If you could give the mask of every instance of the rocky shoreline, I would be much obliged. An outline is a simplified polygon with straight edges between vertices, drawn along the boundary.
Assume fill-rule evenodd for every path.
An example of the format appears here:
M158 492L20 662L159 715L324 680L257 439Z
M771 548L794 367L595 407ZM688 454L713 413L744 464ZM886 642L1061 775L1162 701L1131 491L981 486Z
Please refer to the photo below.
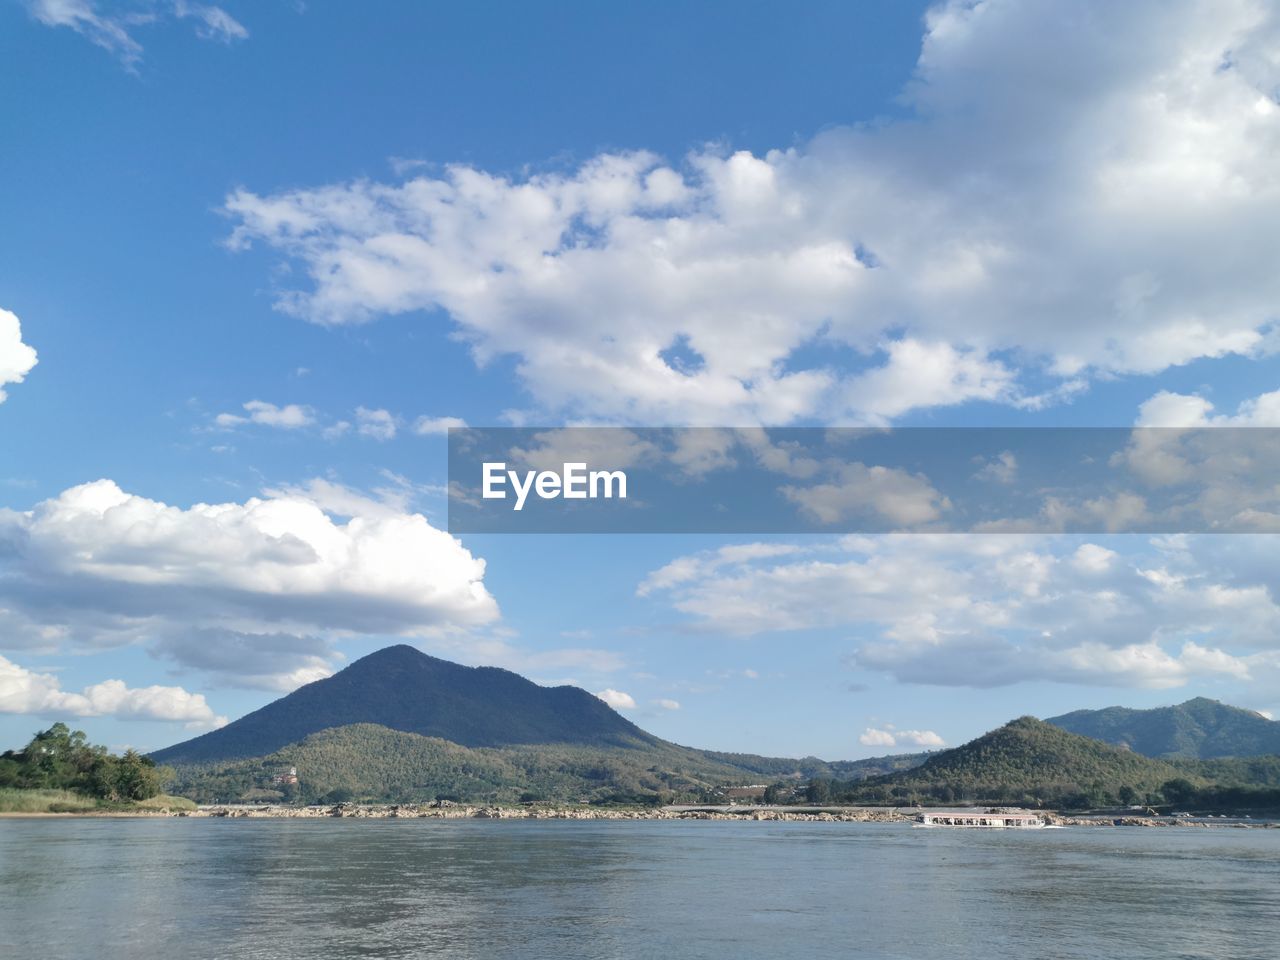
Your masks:
M873 808L869 807L812 809L746 807L737 809L688 807L620 808L577 806L512 806L435 803L415 804L343 804L332 806L308 806L217 804L201 806L194 810L161 809L141 811L102 810L67 813L0 813L0 818L52 817L57 818L138 818L335 819L556 820L689 820L783 822L912 823L918 811L914 808ZM1042 814L1048 826L1106 827L1111 826L1197 828L1280 829L1280 822L1258 820L1254 822L1143 816L1068 816L1045 810Z
M446 819L601 820L692 820L788 822L909 823L914 821L916 810L897 808L856 808L807 811L753 808L738 810L688 808L618 808L434 804L345 804L329 807L313 807L209 805L192 812L178 812L176 816L224 818L263 818ZM1052 826L1111 826L1266 829L1280 827L1277 823L1214 822L1167 817L1074 817L1045 812L1045 821Z
M244 806L226 805L203 806L193 812L180 812L176 816L252 818L461 819L591 820L727 820L826 822L910 822L911 816L892 809L827 810L808 812L754 809L737 812L707 809L563 807L525 806L406 804L378 805L345 804L331 807Z

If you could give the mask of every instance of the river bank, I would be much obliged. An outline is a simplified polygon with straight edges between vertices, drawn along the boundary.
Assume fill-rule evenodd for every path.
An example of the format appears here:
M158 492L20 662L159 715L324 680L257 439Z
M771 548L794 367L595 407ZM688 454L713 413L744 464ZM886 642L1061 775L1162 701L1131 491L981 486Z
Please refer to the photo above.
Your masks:
M912 823L918 808L830 807L826 808L700 807L617 808L578 806L514 806L451 804L345 804L332 806L304 806L219 804L198 806L195 810L163 807L149 810L94 810L70 812L20 812L0 813L0 818L124 818L153 817L281 819L375 819L624 820L639 821L684 820L788 822ZM1044 810L1042 815L1049 826L1105 827L1110 826L1257 829L1280 829L1280 823L1265 821L1253 822L1142 816L1109 817L1064 815Z
M918 808L830 807L825 808L699 807L616 808L581 806L430 804L345 804L333 806L205 805L194 811L175 811L158 815L205 818L327 819L332 818L375 819L450 819L557 820L630 820L634 821L685 820L788 822L912 823ZM1047 825L1093 827L1111 826L1266 829L1280 826L1272 822L1217 822L1212 820L1142 816L1107 817L1063 815L1052 811L1042 812Z

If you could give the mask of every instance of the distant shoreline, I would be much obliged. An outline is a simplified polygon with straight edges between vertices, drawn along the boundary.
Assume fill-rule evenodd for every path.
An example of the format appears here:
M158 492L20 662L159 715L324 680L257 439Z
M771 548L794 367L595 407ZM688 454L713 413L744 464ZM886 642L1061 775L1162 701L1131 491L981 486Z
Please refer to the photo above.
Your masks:
M215 804L188 810L41 812L2 812L0 819L167 818L225 819L360 819L665 821L690 820L776 822L912 823L919 808L837 807L747 807L679 806L648 808L609 808L569 806L527 806L407 804L345 804L337 806L306 806ZM1049 825L1090 827L1115 826L1258 829L1280 829L1280 822L1200 819L1141 816L1069 816L1050 811L1032 811L1041 813Z

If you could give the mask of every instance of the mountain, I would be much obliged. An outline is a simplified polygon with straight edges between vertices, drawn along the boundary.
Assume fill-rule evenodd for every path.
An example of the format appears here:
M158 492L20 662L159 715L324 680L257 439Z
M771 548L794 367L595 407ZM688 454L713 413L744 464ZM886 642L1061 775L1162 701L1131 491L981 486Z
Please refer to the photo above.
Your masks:
M419 800L440 797L510 801L525 798L606 800L710 797L725 786L781 782L801 786L812 776L852 781L913 766L929 755L905 755L844 762L768 757L697 750L660 740L635 726L590 693L575 687L544 688L504 669L463 667L402 645L380 650L355 662L334 676L308 685L216 731L152 753L152 759L177 768L179 792L203 800L287 794L302 799L342 796L389 800ZM292 766L298 769L299 783L282 784L278 776Z
M653 802L658 799L697 799L726 784L746 782L743 769L709 759L703 752L659 741L627 748L563 743L476 748L371 724L351 724L324 730L263 757L235 761L178 766L177 793L202 801L246 798L277 799L286 792L294 799L332 801L346 799L399 802L423 802L440 798L478 802L511 802L536 799L563 802ZM300 782L286 791L271 778L292 768L297 770Z
M1280 722L1269 720L1260 714L1201 697L1177 705L1144 710L1115 707L1098 710L1081 710L1051 718L1047 722L1070 732L1122 746L1149 757L1203 759L1280 754Z
M323 730L355 724L368 724L439 739L472 748L527 744L570 744L584 746L636 748L661 743L586 691L572 686L542 687L510 671L491 667L468 667L431 657L407 645L390 646L357 660L333 676L312 683L217 730L150 754L155 761L168 764L185 764L266 756Z
M1163 761L1069 732L1033 717L1022 717L957 748L934 753L916 768L874 778L844 788L841 799L869 802L904 802L922 799L945 802L1045 804L1083 807L1145 799L1170 781L1200 779Z

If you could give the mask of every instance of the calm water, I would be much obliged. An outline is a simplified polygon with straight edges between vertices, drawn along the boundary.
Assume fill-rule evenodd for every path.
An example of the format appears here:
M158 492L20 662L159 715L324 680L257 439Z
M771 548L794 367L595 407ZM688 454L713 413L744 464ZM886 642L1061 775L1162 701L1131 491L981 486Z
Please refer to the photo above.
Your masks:
M0 820L0 958L362 958L366 957L543 958L844 957L966 960L970 958L1206 958L1275 960L1280 948L1280 830L1085 828L1029 832L920 830L898 825L687 822L515 822L212 820Z

